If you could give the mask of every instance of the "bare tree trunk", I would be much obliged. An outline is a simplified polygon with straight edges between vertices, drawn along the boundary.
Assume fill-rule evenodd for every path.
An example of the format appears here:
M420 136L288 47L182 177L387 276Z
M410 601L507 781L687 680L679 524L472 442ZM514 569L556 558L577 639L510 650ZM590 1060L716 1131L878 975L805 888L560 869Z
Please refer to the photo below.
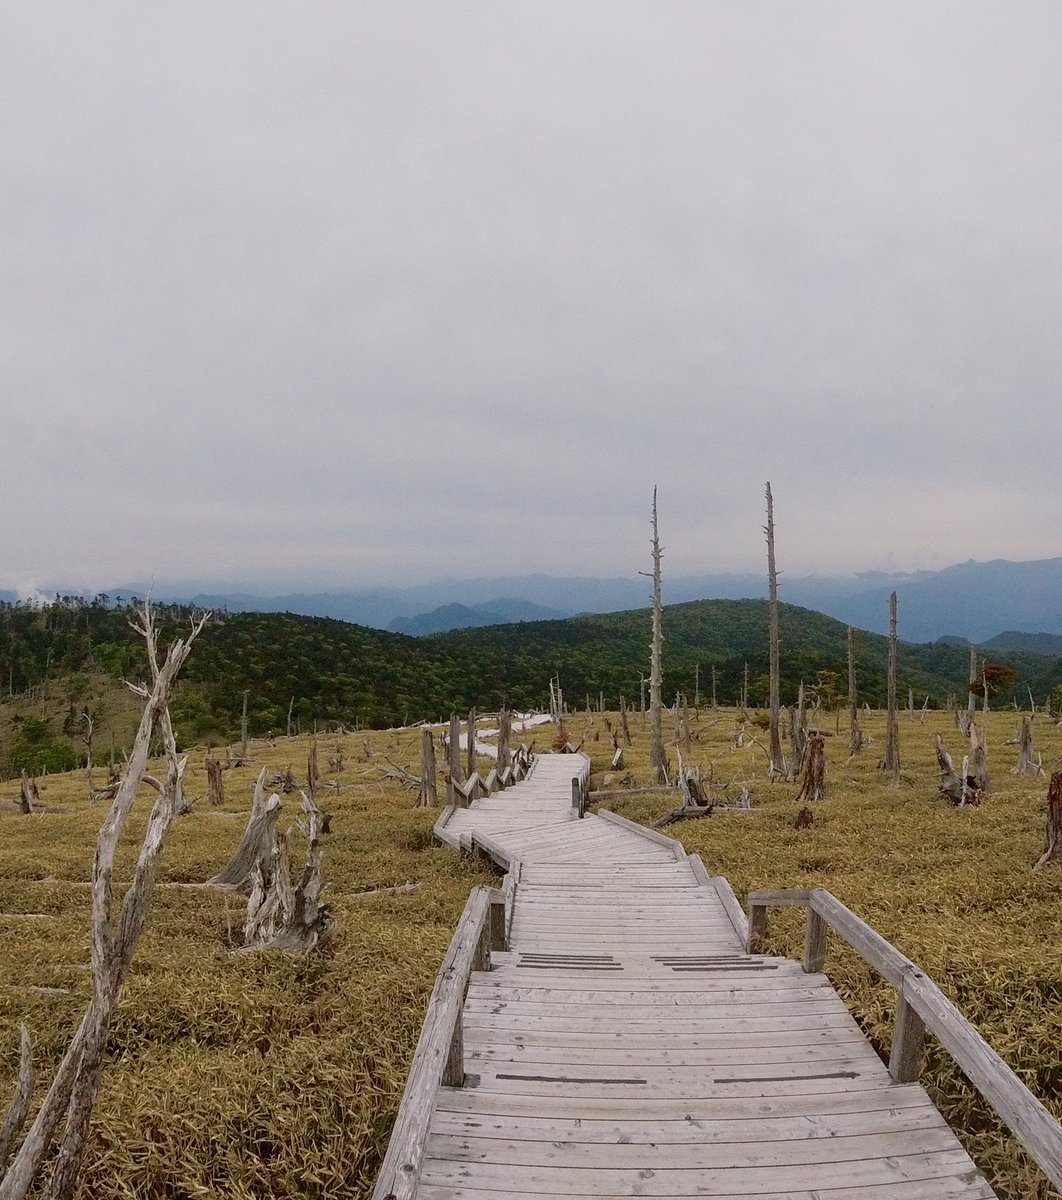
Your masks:
M462 763L460 749L460 720L456 714L452 714L450 718L448 756L449 754L449 774L454 784L463 783L465 778L462 769Z
M987 754L985 740L975 723L970 723L971 763L970 777L973 787L977 792L987 794L991 792L991 785L987 762Z
M175 814L179 768L168 702L174 681L206 619L194 626L186 641L174 641L160 665L156 632L151 611L146 605L137 629L145 638L153 683L151 689L133 688L146 701L138 731L112 806L99 832L92 883L91 999L25 1139L0 1184L0 1200L25 1200L48 1153L60 1123L64 1125L63 1138L42 1194L43 1200L69 1200L76 1186L91 1116L103 1069L103 1054L128 970L146 918L163 844ZM161 732L167 760L167 778L152 809L131 884L116 915L114 911L112 873L117 847L145 772L154 732Z
M640 675L640 714L644 720L646 713L646 681L644 675Z
M699 712L700 706L700 666L699 662L695 664L695 696L694 705L695 711Z
M421 743L421 763L420 784L418 806L423 807L434 807L437 803L437 773L434 743L431 728L426 727L422 730Z
M663 746L662 733L662 612L661 561L663 552L659 544L657 498L657 489L654 485L652 513L653 596L650 686L650 733L649 764L654 782L661 784L668 783L668 766Z
M1049 784L1047 799L1047 828L1045 849L1035 866L1040 869L1062 857L1062 770L1052 774Z
M937 760L940 773L939 793L949 799L954 805L961 805L965 796L965 782L955 771L952 759L945 747L941 737L938 733L935 739Z
M207 795L208 803L216 808L224 803L224 787L222 767L221 762L208 753L205 760L205 767L207 782Z
M770 664L769 669L769 760L768 777L770 781L786 776L786 768L780 738L780 661L779 610L775 553L775 535L773 511L773 497L769 481L766 488L767 523L765 530L768 551Z
M620 714L622 734L627 748L631 748L632 742L628 721L628 713L625 698L621 696L620 701Z
M898 786L900 782L900 761L897 710L896 679L898 652L897 627L897 596L895 591L890 594L890 630L888 642L887 665L887 725L886 746L884 756L879 765L879 770L891 772L893 784Z
M290 738L292 735L292 723L294 700L295 698L293 694L289 703L289 708L287 713L286 730L286 736Z
M248 763L248 691L245 690L243 694L242 712L241 719L241 742L240 761L242 765Z
M84 739L86 750L86 780L88 796L90 802L94 797L95 791L92 772L93 768L92 756L94 724L90 715L86 710L82 715L82 719L86 724L86 731Z
M826 766L824 750L824 738L816 735L810 739L804 764L802 781L800 791L795 799L798 804L825 799L825 776Z
M713 664L711 668L712 706L713 711L718 709L717 692L717 667Z
M1042 764L1034 753L1032 725L1029 716L1023 716L1019 740L1019 760L1011 773L1018 775L1038 775L1042 773Z
M19 804L22 814L31 814L34 809L34 805L40 801L39 792L35 779L22 768L20 778L20 797Z
M749 665L747 661L744 664L742 693L740 699L740 705L742 709L748 709L749 679Z
M862 751L863 738L858 719L858 705L856 659L856 631L850 625L847 629L848 676L850 736L849 752L854 755Z
M805 693L803 680L798 688L798 707L792 715L791 732L791 761L789 765L789 777L794 780L800 777L804 767L805 757L809 747L808 736L808 722L805 704Z
M507 706L503 706L499 714L499 728L497 752L497 769L500 774L512 766L511 744L511 712Z
M255 785L251 814L241 841L228 865L208 882L214 886L239 888L250 879L256 863L266 872L275 841L275 829L281 809L280 796L274 793L266 801L265 794L266 767L262 767Z
M33 1060L31 1041L26 1026L21 1025L21 1043L20 1066L14 1094L0 1134L0 1181L3 1180L9 1158L16 1142L23 1128L29 1112L36 1076Z
M475 708L472 708L468 714L467 731L466 762L466 778L471 778L477 769L477 716Z
M969 682L970 688L968 692L967 709L967 717L969 722L973 721L976 711L976 696L972 686L976 684L978 677L978 668L976 647L971 644L969 658ZM968 732L968 728L963 730L964 734Z

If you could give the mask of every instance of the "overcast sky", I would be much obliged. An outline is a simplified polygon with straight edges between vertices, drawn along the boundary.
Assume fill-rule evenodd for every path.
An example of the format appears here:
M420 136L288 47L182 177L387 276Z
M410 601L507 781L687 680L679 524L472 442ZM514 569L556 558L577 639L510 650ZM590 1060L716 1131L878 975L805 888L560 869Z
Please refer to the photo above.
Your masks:
M153 576L317 587L503 573L626 574L647 566L651 485L658 482L666 572L762 569L763 481L775 485L779 565L791 573L942 566L969 558L1062 555L1058 454L1062 441L1062 3L723 1L324 2L3 0L0 4L0 377L2 420L0 587L59 581L91 587Z

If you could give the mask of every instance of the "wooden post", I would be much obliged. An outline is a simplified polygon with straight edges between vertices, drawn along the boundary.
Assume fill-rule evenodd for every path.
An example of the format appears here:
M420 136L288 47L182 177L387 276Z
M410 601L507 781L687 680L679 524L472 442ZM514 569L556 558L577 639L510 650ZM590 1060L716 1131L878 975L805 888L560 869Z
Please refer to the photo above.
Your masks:
M583 815L583 801L581 785L578 777L573 777L571 783L571 805L573 813L576 817L581 819Z
M769 757L768 779L772 782L776 779L785 777L786 772L780 737L780 663L779 610L775 553L775 536L773 512L773 497L769 481L766 486L767 524L765 530L768 552L769 602Z
M803 970L807 973L820 973L823 969L826 954L828 926L821 916L809 905L807 911L807 918L803 964Z
M905 999L901 987L898 991L897 1006L888 1069L893 1082L899 1084L916 1082L920 1076L925 1027L923 1021Z
M508 942L506 930L506 922L505 901L503 896L499 894L496 898L492 898L489 911L490 941L490 951L505 952L508 948Z
M442 1077L442 1086L447 1087L462 1088L465 1076L464 1069L463 1012L459 1007L457 1014L454 1030L448 1050L447 1060Z
M749 902L748 911L748 931L746 949L748 953L755 953L754 947L756 939L766 933L767 927L767 906Z

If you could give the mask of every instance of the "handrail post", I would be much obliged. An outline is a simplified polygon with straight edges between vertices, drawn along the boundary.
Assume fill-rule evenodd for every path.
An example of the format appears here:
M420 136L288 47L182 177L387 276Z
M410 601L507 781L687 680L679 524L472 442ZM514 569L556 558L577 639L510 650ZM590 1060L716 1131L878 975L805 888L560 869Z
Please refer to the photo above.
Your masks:
M498 951L503 952L508 949L508 942L506 926L506 909L504 895L500 893L491 900L489 915L490 940L489 945L490 951Z
M754 946L757 938L766 934L767 926L767 905L756 903L750 900L748 906L748 931L746 949L747 953L754 953Z
M582 789L579 777L573 777L571 781L571 791L572 795L571 804L573 814L577 818L582 818L583 814Z
M822 917L809 902L807 909L807 915L803 967L804 973L817 974L823 970L826 955L828 926Z
M449 1047L448 1054L441 1081L443 1086L457 1088L464 1087L464 1065L463 1012L459 1009Z
M916 1082L920 1076L925 1027L923 1020L904 998L902 985L897 990L897 1005L888 1068L891 1079L898 1084Z

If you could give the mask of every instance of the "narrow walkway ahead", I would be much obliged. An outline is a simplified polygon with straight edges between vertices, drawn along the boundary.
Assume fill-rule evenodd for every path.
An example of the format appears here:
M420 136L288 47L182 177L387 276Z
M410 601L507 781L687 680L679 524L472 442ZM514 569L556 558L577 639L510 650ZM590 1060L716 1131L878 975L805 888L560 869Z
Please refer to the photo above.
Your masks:
M508 952L493 954L494 970L473 973L463 1009L466 1087L438 1090L416 1195L425 1200L566 1196L758 1197L762 1200L983 1200L994 1195L920 1085L896 1085L824 975L807 975L796 961L747 954L720 891L674 841L596 815L572 820L571 780L586 760L568 755L540 756L529 780L454 812L441 835L452 844L476 830L522 862Z

